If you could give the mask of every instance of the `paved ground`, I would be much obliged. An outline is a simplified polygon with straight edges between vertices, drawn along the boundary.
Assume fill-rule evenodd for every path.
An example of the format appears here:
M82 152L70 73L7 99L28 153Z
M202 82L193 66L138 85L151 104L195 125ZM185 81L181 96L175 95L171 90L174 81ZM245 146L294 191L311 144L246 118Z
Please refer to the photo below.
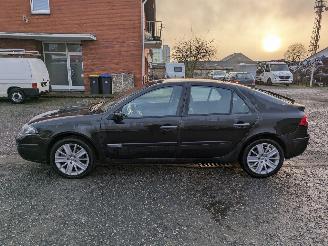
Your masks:
M17 106L0 100L0 245L187 245L328 245L328 125L328 89L290 89L274 87L273 90L293 97L307 106L307 112L310 118L311 143L307 152L301 157L288 161L277 176L264 180L251 179L237 167L203 168L148 166L99 167L92 175L82 180L66 180L59 177L48 167L24 161L17 155L14 145L14 136L22 125L35 114L66 105L74 105L94 101L94 99L44 99Z

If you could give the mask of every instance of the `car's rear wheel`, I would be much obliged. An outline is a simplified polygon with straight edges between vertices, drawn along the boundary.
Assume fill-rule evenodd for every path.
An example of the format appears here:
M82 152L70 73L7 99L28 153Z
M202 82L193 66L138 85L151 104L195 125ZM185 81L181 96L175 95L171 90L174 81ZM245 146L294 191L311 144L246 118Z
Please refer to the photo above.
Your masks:
M269 139L264 139L262 140L258 140L253 142L245 148L242 158L241 163L243 169L251 176L257 178L266 178L271 176L275 174L279 171L283 164L284 160L284 153L282 148L276 141Z
M8 95L9 100L13 103L16 104L20 104L24 102L25 100L25 95L23 91L21 89L15 88L16 89L11 89Z
M66 178L81 178L87 175L91 172L94 167L94 153L91 146L81 140L77 138L66 138L54 144L51 151L50 155L50 161L57 173Z

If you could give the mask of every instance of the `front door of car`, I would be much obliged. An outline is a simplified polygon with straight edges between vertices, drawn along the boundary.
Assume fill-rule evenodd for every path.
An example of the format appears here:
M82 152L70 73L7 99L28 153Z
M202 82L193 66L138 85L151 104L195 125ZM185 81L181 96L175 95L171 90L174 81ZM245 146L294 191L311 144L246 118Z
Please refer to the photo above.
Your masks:
M178 142L178 132L181 119L180 113L183 90L183 86L168 86L163 88L155 89L140 96L128 103L124 105L116 112L125 117L122 120L104 119L102 126L102 144L105 149L106 157L115 159L120 158L126 159L133 158L175 158Z
M255 123L257 118L256 113L252 113L244 101L237 93L230 90L218 87L204 86L192 86L189 90L190 96L182 119L180 137L180 145L179 156L185 158L207 158L222 157L232 152L237 144L244 138Z

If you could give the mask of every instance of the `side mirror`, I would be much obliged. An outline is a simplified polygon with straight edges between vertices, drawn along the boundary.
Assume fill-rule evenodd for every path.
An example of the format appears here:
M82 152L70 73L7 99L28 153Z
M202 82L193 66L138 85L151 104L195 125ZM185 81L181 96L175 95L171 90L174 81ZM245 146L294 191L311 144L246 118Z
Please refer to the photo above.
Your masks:
M123 113L121 112L117 112L112 115L112 120L116 123L121 123L126 117L127 116Z

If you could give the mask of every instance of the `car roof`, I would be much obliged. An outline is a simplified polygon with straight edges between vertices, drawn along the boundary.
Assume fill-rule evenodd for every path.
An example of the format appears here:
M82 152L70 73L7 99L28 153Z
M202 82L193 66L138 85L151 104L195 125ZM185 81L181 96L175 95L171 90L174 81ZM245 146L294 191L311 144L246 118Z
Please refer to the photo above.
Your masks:
M191 78L189 79L166 79L161 82L164 83L212 83L219 84L219 83L228 84L226 83L215 80L207 79L197 79Z
M223 81L214 80L208 79L197 79L191 78L189 79L167 79L159 81L156 83L154 84L171 84L169 83L176 84L194 84L201 85L199 84L214 85L222 85L226 87L234 88L241 87L245 87L242 85L236 84Z

